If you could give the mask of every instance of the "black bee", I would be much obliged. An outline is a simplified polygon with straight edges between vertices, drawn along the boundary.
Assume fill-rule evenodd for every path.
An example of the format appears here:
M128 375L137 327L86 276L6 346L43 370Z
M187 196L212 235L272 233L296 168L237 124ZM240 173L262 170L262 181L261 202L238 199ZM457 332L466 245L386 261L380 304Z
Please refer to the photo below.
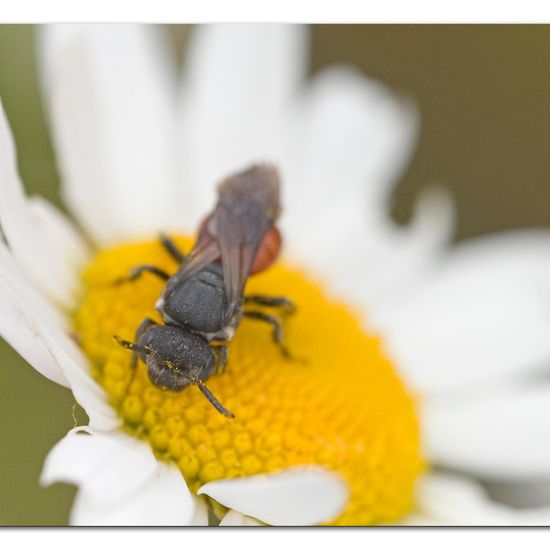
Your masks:
M214 407L225 416L233 418L233 414L224 407L207 388L203 382L215 372L222 372L227 362L227 342L232 339L242 317L264 321L273 326L273 338L285 356L289 355L283 344L283 333L280 319L261 311L244 308L248 305L280 307L293 312L294 305L287 298L258 295L243 296L244 288L249 275L265 270L277 258L281 244L280 234L274 225L280 214L278 171L271 165L256 165L223 181L218 188L218 201L214 211L202 222L196 244L186 257L167 236L161 234L161 243L180 266L173 276L152 265L137 265L122 282L134 280L147 271L167 281L164 290L155 306L162 316L164 324L159 324L149 318L144 319L137 330L134 343L115 337L120 345L133 351L132 368L136 367L138 357L147 365L150 380L158 387L177 392L192 384L196 384Z

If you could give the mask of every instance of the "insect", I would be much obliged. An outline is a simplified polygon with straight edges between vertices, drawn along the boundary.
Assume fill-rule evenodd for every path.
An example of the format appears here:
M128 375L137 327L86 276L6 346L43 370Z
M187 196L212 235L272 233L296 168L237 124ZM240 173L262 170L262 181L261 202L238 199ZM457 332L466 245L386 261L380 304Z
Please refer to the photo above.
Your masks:
M253 166L226 179L218 186L218 203L200 226L196 243L188 255L184 255L169 237L161 235L161 243L172 257L181 265L172 276L154 265L138 265L119 283L132 281L148 272L166 281L165 287L155 306L162 317L164 324L158 324L150 318L145 318L138 328L133 343L116 336L117 343L133 352L131 365L134 372L139 358L147 365L149 378L158 387L178 393L189 385L196 385L219 412L232 419L234 415L222 405L203 383L211 374L224 371L228 357L227 343L232 339L242 317L265 322L271 325L273 339L285 356L290 356L283 342L283 331L280 318L249 306L282 308L288 312L294 311L294 304L286 298L261 295L244 296L244 288L249 276L268 268L280 254L281 238L275 225L280 213L278 172L273 166L264 164Z

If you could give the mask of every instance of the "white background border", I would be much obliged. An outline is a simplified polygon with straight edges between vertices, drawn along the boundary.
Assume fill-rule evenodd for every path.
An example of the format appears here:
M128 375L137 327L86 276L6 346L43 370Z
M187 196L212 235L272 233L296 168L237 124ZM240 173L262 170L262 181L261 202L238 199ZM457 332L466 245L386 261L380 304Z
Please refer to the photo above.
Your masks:
M285 0L270 3L265 0L204 0L192 2L188 0L93 0L86 3L79 0L20 0L16 2L3 2L0 17L2 23L85 21L178 23L259 21L329 23L485 23L550 22L550 2L527 0L519 2L467 0L450 4L444 1L386 0L379 2L364 0L315 0L311 1ZM279 548L287 544L292 548L358 548L381 550L386 548L463 550L468 546L489 548L498 545L499 550L522 547L532 549L543 546L533 544L546 539L546 530L474 529L274 529L148 529L30 529L0 528L0 540L4 548L19 548L26 543L40 549L96 550L104 545L110 548L154 548L200 550L214 547L218 550Z
M260 0L91 0L87 2L79 0L18 0L14 2L3 1L0 13L0 22L36 22L77 21L148 22L165 23L169 22L260 21L328 23L332 22L413 23L540 22L550 22L550 2L543 0L525 0L514 2L507 0L463 0L459 2L447 2L443 0L385 0L381 2L366 0L283 0L276 1Z
M279 549L284 545L289 548L341 549L378 550L395 549L404 550L463 550L467 548L496 548L503 550L510 548L528 548L532 550L548 547L548 531L543 529L425 528L301 528L297 529L244 527L246 528L196 528L148 529L144 528L128 529L107 528L25 529L0 529L0 540L4 548L22 548L25 543L42 550L97 550L103 548L146 550L157 548L185 550L205 550L213 548L217 550L261 550Z

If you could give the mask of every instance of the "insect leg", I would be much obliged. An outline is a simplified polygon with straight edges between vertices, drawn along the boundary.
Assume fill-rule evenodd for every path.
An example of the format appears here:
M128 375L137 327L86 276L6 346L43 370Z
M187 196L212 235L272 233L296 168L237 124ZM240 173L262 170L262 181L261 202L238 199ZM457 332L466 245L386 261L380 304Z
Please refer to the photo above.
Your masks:
M137 344L124 339L116 335L112 336L118 344L124 348L133 351L133 352L145 354L145 355L150 354L149 348L146 348Z
M289 314L296 312L296 305L292 301L287 298L283 297L270 296L264 295L249 295L244 297L244 304L251 304L269 307L279 307L284 308L285 312Z
M285 358L291 358L291 354L284 344L283 341L284 337L283 328L281 322L277 317L258 311L248 311L244 310L243 316L249 318L269 323L273 328L272 336L273 340L277 345Z
M122 277L116 280L115 280L114 284L121 284L133 281L139 278L144 272L148 272L166 281L170 278L170 275L161 269L155 266L147 264L143 264L133 268L126 277Z
M151 327L157 325L157 323L149 317L143 319L136 331L134 339L135 339L135 342L139 342L147 330ZM131 367L135 370L137 363L137 355L136 350L132 355L132 360Z
M179 263L182 263L185 257L183 253L179 249L172 239L167 235L162 232L159 236L161 243L166 250L172 257L176 261Z
M137 368L137 362L140 353L146 355L151 354L151 350L136 343L133 343L123 339L115 335L114 338L121 346L132 351L131 359L130 363L131 375L130 379L128 383L128 388L130 387L134 380ZM146 330L157 323L147 316L140 324L135 335L135 341L139 342Z
M212 348L216 357L216 373L219 374L223 373L226 369L228 356L228 350L227 346L223 345L219 345L215 346L212 346Z
M137 370L137 366L138 354L142 354L146 355L151 353L150 349L143 347L138 344L125 340L116 335L115 334L114 338L117 342L120 345L124 348L132 351L132 354L130 363L131 375L130 379L128 383L128 389L133 382Z

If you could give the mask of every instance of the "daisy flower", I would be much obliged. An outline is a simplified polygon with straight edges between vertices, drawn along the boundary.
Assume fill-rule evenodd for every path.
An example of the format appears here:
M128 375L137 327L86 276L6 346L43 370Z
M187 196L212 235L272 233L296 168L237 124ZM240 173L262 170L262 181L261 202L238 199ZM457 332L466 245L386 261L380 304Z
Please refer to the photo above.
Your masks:
M307 78L307 31L300 25L208 25L193 29L181 83L177 81L160 28L151 26L58 25L41 28L41 69L65 200L74 223L40 197L27 197L18 176L13 142L4 113L0 119L0 222L5 242L0 242L0 330L3 337L42 375L69 388L89 416L89 425L75 428L51 450L45 462L41 483L65 482L78 485L70 523L82 525L221 525L380 524L548 524L550 509L512 509L491 500L476 479L522 484L550 476L550 387L543 375L550 355L550 234L539 231L509 233L452 245L453 211L449 196L436 189L420 195L411 223L401 228L387 214L392 191L415 147L418 118L414 104L349 68L330 68ZM158 242L159 231L169 232L186 252L202 216L213 207L216 183L232 173L262 160L276 164L283 177L285 255L275 266L249 280L247 292L284 295L297 303L297 311L285 324L287 346L305 362L284 359L270 340L269 330L244 320L231 344L229 370L208 380L209 387L237 418L220 416L195 386L176 394L161 390L149 381L142 363L132 377L128 353L113 341L114 334L131 340L141 319L152 315L163 283L148 275L125 285L112 284L137 264L150 263L172 272L178 267Z

